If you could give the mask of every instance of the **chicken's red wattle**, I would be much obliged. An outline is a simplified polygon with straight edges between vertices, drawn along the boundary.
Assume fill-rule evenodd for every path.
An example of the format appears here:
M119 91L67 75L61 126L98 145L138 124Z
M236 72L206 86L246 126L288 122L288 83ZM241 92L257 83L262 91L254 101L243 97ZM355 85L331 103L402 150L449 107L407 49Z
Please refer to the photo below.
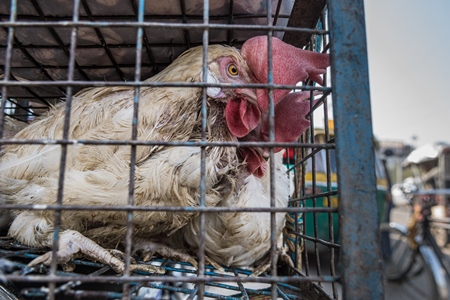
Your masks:
M264 175L267 168L267 164L266 161L255 149L251 148L241 148L241 154L242 156L245 160L247 164L247 167L250 173L258 177L262 177Z
M225 115L228 128L233 135L239 138L244 137L254 129L256 128L260 121L261 117L261 113L258 107L248 101L243 97L237 97L228 101L225 110Z

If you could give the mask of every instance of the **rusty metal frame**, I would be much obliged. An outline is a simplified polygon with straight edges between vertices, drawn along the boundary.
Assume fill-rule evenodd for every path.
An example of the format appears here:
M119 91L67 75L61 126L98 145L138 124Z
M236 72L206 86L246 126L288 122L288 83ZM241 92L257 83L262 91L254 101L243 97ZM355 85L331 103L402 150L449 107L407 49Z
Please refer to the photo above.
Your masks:
M333 103L335 123L337 161L339 177L340 212L339 217L342 241L341 255L343 291L345 299L383 299L383 292L378 225L378 211L376 195L376 184L371 115L364 9L363 0L355 1L344 0L342 1L329 1L330 25L330 38L334 41L331 50L333 95L334 99Z

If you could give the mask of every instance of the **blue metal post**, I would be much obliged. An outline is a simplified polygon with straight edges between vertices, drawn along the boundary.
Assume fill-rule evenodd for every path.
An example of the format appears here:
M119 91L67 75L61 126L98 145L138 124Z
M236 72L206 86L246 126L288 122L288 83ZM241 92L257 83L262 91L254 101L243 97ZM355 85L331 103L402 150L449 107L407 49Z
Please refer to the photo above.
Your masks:
M338 175L339 197L339 214L341 246L341 270L344 299L383 299L383 291L381 265L381 255L378 231L379 226L376 187L373 140L369 86L367 51L363 0L328 0L330 37L332 42L330 52L331 57L333 98Z

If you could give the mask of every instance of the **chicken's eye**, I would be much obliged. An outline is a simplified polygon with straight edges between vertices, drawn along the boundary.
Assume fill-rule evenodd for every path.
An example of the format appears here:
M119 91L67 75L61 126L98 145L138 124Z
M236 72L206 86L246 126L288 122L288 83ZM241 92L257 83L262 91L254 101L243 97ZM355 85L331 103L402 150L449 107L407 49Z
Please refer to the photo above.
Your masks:
M239 74L238 70L235 64L230 64L228 67L228 73L233 76L235 76Z

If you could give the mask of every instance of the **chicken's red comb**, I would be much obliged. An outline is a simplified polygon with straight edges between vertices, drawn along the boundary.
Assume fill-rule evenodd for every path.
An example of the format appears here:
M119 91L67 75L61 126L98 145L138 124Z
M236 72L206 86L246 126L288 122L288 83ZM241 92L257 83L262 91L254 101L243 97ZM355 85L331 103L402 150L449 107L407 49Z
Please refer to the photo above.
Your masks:
M295 85L299 82L309 79L322 85L323 83L320 75L325 73L326 69L329 65L329 58L328 54L314 52L300 49L284 42L277 38L272 37L272 63L273 83L283 85ZM259 83L268 83L268 36L257 36L246 41L241 48L241 54L254 74ZM259 90L258 95L258 105L262 111L267 111L269 107L267 90ZM283 90L279 89L274 91L274 104L276 105L283 97L289 93L289 90Z

